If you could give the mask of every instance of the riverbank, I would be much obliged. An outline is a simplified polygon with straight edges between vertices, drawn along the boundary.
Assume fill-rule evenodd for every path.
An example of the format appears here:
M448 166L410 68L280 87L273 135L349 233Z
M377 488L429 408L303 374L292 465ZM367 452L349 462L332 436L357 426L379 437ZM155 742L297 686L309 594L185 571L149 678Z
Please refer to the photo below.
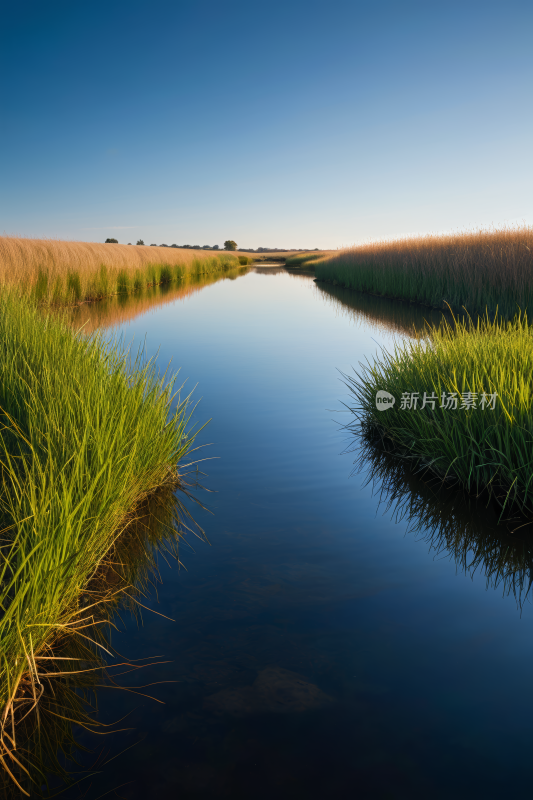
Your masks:
M181 282L186 277L198 277L249 265L255 260L251 255L237 253L138 245L106 244L0 237L0 285L15 290L23 296L42 305L68 305L97 300L117 294L124 295L141 291L147 287Z
M380 357L362 366L360 374L343 376L356 402L349 406L356 418L355 430L364 432L372 438L391 440L397 454L436 474L442 480L462 485L468 492L478 495L483 492L497 503L503 514L518 513L530 519L533 514L532 462L533 430L532 400L533 333L526 316L520 316L511 322L480 320L476 323L457 320L451 325L445 320L438 326L432 325L422 337L395 345L393 352L382 351Z
M175 400L174 379L158 374L155 362L134 356L96 335L91 337L73 333L66 323L46 315L14 295L4 295L0 301L1 387L2 428L0 432L2 543L3 560L0 569L0 711L0 762L14 779L23 766L24 754L16 748L17 726L27 713L37 721L46 663L63 639L84 640L90 628L98 623L93 609L81 600L107 554L116 543L141 504L164 487L180 483L179 465L189 457L196 433L190 431L187 400Z
M314 267L317 280L394 299L406 300L439 309L450 308L456 312L466 309L470 314L487 312L492 316L498 311L503 317L510 318L520 309L525 310L533 306L533 227L525 225L515 228L492 229L446 235L433 235L369 243L344 250L325 259L318 259Z

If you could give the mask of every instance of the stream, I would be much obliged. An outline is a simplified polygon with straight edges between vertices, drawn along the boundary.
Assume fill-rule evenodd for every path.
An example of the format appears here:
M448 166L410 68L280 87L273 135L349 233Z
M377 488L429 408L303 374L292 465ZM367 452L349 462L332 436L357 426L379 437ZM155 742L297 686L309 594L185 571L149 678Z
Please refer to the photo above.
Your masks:
M100 691L100 719L124 729L102 740L81 732L79 742L92 748L98 774L66 792L64 797L181 798L248 800L336 798L388 799L498 798L529 790L533 772L530 752L533 717L531 670L533 651L529 539L506 536L487 510L447 492L436 492L418 477L363 450L342 427L351 420L342 403L350 400L341 376L431 319L439 320L439 313L312 282L314 276L263 265L184 289L159 287L148 299L128 298L81 306L75 323L101 329L145 349L164 368L170 360L198 404L192 418L200 425L211 419L199 438L203 490L197 495L208 511L189 501L190 512L205 531L206 540L189 533L180 549L180 562L161 560L158 588L147 597L141 623L123 614L112 644L127 659L159 658L166 663L147 667L123 683L156 699L112 688Z

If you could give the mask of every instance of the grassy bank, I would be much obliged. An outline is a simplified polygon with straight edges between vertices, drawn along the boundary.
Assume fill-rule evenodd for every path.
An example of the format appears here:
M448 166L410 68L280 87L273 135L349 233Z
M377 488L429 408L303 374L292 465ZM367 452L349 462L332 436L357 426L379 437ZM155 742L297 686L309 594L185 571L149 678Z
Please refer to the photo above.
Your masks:
M519 307L524 310L533 308L533 226L523 226L519 228L482 230L470 233L416 237L390 241L375 242L348 249L317 263L315 268L317 280L332 282L357 290L442 308L447 304L456 311L464 307L471 313L484 313L487 308L491 316L497 311L510 319Z
M312 269L316 267L316 261L329 257L336 251L321 251L317 252L311 251L310 252L294 254L287 257L285 262L287 267Z
M383 350L381 357L363 367L359 375L345 377L355 401L351 408L369 436L384 437L393 443L398 454L421 465L443 479L462 485L467 491L477 495L484 492L507 513L518 513L531 517L533 513L533 333L524 316L511 322L485 321L458 323L453 327L443 320L440 326L430 328L428 338L399 343L391 354ZM381 411L376 408L376 393L380 389L395 397L395 403Z
M121 729L120 722L109 727L100 722L98 710L100 690L104 686L126 689L139 682L139 674L144 677L144 667L158 665L160 658L147 657L133 662L125 661L111 643L119 638L114 625L125 611L141 620L147 596L160 581L159 563L179 558L179 545L189 529L201 536L203 531L196 527L182 504L181 480L178 485L167 483L139 504L122 532L93 573L79 602L95 622L82 630L86 636L64 636L46 650L47 660L38 659L39 681L43 690L38 702L38 720L36 709L16 726L17 757L28 771L19 768L15 773L18 786L5 770L0 769L0 796L7 798L21 798L21 789L32 796L56 796L56 791L79 780L86 781L105 769L105 763L94 768L94 753L84 757L79 740L83 730L93 733L97 749L101 748L101 737ZM116 751L121 749L114 736L110 745ZM26 711L31 705L31 695L26 697ZM20 706L16 713L22 717Z
M76 242L0 237L0 286L14 288L23 295L39 303L50 304L68 304L100 299L107 296L141 291L144 287L182 281L187 274L197 277L249 264L254 260L251 256L230 253L162 247Z
M0 763L13 774L20 770L21 755L15 748L18 724L26 713L37 713L44 686L41 676L55 650L67 638L81 640L95 622L94 611L80 600L137 508L155 491L178 480L177 464L189 454L194 437L185 432L188 420L185 402L173 409L173 382L158 376L154 363L131 362L116 346L106 346L100 338L75 335L63 322L42 315L23 300L4 294L0 301L0 406L1 410L0 451L2 482L0 489L1 538L0 589Z

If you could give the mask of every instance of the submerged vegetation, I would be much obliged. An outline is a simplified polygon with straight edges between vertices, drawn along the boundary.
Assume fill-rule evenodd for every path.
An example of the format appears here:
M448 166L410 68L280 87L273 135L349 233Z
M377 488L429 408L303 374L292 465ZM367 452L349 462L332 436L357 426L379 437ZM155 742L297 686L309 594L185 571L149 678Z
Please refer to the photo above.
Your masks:
M530 518L533 514L533 332L525 315L516 317L512 322L484 319L448 322L444 319L439 326L428 327L426 336L397 344L392 352L384 351L374 362L363 365L360 375L344 376L356 403L351 408L367 433L393 442L398 454L425 467L449 483L458 483L475 495L483 493L496 502L505 514L518 512ZM384 410L377 409L376 393L381 390L392 395L396 401Z
M511 319L519 308L525 310L533 308L533 227L524 225L516 228L491 229L465 233L434 235L368 243L344 250L316 264L316 280L339 284L352 289L419 303L442 309L448 306L456 311L464 307L472 314L489 312L491 316L498 310L501 315Z
M158 373L155 363L129 354L98 336L77 335L62 321L46 315L11 293L0 298L1 389L0 461L2 473L0 496L2 523L0 538L0 763L16 781L28 770L24 745L16 738L22 724L37 723L45 692L50 692L50 664L59 678L64 671L58 654L70 642L87 642L95 625L104 619L91 595L107 560L143 503L166 487L174 488L181 482L178 467L190 454L196 433L188 431L187 401L175 397L173 379Z
M109 295L137 292L148 286L180 282L187 276L200 276L230 269L252 263L254 259L250 256L219 252L134 245L106 244L0 237L0 286L12 288L26 297L40 304L60 305L96 300Z

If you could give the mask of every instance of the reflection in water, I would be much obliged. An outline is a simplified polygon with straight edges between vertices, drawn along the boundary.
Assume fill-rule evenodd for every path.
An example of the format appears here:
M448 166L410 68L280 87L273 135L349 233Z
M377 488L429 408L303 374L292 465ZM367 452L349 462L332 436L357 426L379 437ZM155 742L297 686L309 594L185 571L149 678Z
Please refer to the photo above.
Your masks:
M343 316L349 316L358 326L362 327L369 323L383 332L390 332L403 335L413 336L413 330L422 331L426 328L426 322L432 324L439 324L444 316L442 312L415 304L394 300L356 291L342 287L323 283L319 283L316 290L319 295L334 307L336 314Z
M451 487L421 468L416 468L407 460L386 451L381 442L372 441L364 437L347 451L357 451L354 471L366 474L366 480L379 496L379 502L397 523L403 520L408 523L408 531L417 534L430 545L430 551L441 557L446 554L456 562L457 567L472 578L477 573L484 574L488 587L502 589L504 594L513 594L521 608L530 593L533 571L533 523L514 519L498 521L500 510L487 503L487 498L477 498L466 494L460 489Z
M254 266L253 271L258 274L265 275L277 275L285 272L284 267L277 264L274 265L268 265Z
M235 269L206 274L186 273L179 283L165 284L147 287L134 293L113 296L98 301L80 304L69 311L69 317L76 328L84 327L85 332L90 333L99 328L106 328L122 325L140 316L172 302L186 299L208 286L223 280L234 280L248 272L248 266Z
M159 559L179 558L179 544L186 532L192 532L203 538L203 532L195 524L176 493L176 488L187 489L185 483L177 487L175 482L162 487L141 503L95 573L80 600L80 608L85 609L86 624L82 635L62 635L43 659L43 654L36 657L39 664L39 678L43 690L35 711L19 707L16 721L19 769L10 766L19 785L33 796L48 796L62 785L90 777L94 768L79 771L79 733L81 729L102 734L105 727L98 719L97 690L107 686L149 696L151 689L128 684L122 676L129 673L138 673L134 681L142 684L143 667L159 663L159 659L138 659L127 663L112 646L112 634L123 610L140 620L147 592L160 581ZM0 773L0 789L3 797L21 797L20 791L3 769ZM108 732L112 732L120 726L114 724ZM31 695L27 704L33 706Z

